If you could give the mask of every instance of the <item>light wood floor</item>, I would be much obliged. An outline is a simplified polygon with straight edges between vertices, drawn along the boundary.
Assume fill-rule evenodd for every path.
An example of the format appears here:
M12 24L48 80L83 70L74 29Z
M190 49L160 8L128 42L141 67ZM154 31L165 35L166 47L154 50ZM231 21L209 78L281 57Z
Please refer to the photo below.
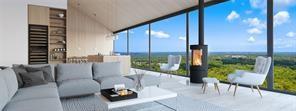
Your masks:
M239 86L235 97L233 96L234 88L233 86L229 92L227 91L228 85L229 84L224 84L220 83L219 86L221 94L220 96L217 91L214 89L214 85L210 85L207 89L205 94L202 93L201 84L188 84L188 78L178 76L174 76L171 78L164 74L161 77L162 83L160 87L171 90L172 91L178 92L178 94L182 94L186 96L192 97L199 100L204 101L220 106L235 110L236 111L296 111L296 96L261 90L262 92L263 98L261 98L256 89L253 93L250 88L240 87ZM152 75L159 76L159 73L151 72L145 72Z

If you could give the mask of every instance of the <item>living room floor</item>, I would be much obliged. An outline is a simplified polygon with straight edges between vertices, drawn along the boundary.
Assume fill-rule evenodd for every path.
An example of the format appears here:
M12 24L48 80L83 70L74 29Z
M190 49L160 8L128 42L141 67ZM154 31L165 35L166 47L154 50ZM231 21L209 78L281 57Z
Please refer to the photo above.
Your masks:
M220 106L231 109L237 111L296 111L296 96L267 91L261 90L263 97L262 99L255 89L253 93L250 88L242 87L238 87L237 92L235 97L233 96L234 88L233 86L229 92L227 90L229 85L221 83L220 82L219 87L221 94L220 96L214 88L214 85L210 85L208 86L205 94L202 93L201 84L191 84L193 83L188 84L189 79L184 77L178 76L172 76L172 78L165 74L164 73L161 77L162 82L160 87L176 92L185 96L191 97L198 100L203 101ZM157 72L146 71L146 74L154 75L159 77L159 73Z

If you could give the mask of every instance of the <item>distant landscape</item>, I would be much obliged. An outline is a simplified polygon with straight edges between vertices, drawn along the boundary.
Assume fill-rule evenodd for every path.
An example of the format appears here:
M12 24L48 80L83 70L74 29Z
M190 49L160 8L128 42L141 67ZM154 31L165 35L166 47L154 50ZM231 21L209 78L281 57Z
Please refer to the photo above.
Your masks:
M247 70L252 71L255 63L255 58L260 55L264 56L267 53L261 52L213 52L209 54L209 72L208 76L217 78L222 81L227 81L227 75L234 72L236 69L243 70ZM296 93L296 52L278 52L280 53L275 53L274 58L274 88L277 90L282 90L291 92ZM151 70L155 71L160 72L159 63L167 63L167 57L169 54L174 55L182 55L182 60L180 68L175 74L179 75L186 76L186 52L158 52L156 53L151 53ZM145 69L149 69L148 60L148 53L131 53L132 61L132 67L136 68ZM265 83L262 87L266 87ZM120 53L123 54L125 53Z

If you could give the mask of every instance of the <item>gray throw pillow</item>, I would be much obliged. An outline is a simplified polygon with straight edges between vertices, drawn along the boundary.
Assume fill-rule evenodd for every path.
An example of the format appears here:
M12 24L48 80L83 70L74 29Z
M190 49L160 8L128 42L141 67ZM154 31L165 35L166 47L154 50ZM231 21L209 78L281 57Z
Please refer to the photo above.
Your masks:
M22 79L20 75L20 73L27 73L27 71L23 65L16 65L11 68L13 69L15 73L17 78L18 86L19 88L23 87L23 83Z
M29 72L31 72L42 71L44 76L44 79L48 82L54 82L54 80L52 76L52 72L51 67L49 64L48 66L38 67L34 67L26 66L26 70Z
M22 78L24 85L24 87L29 87L38 85L47 84L47 82L44 77L44 75L42 71L38 71L36 72L30 72L24 73L20 73L20 75Z

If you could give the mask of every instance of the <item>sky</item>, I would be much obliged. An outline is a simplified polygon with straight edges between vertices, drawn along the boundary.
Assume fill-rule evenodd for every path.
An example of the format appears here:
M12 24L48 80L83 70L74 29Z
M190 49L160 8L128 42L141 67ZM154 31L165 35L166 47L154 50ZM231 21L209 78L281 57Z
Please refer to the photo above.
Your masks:
M205 8L205 42L208 46L210 52L267 52L266 15L267 15L266 0L232 0L227 2ZM186 15L183 14L160 21L151 24L151 52L185 52L186 50L185 38L186 28ZM296 52L296 0L274 0L274 52ZM143 25L145 26L138 27L129 31L130 35L130 52L148 52L148 25ZM190 44L198 44L198 10L189 13L189 33L190 39L189 37ZM127 49L126 44L126 31L119 33L118 40L115 41L115 52L126 52Z

